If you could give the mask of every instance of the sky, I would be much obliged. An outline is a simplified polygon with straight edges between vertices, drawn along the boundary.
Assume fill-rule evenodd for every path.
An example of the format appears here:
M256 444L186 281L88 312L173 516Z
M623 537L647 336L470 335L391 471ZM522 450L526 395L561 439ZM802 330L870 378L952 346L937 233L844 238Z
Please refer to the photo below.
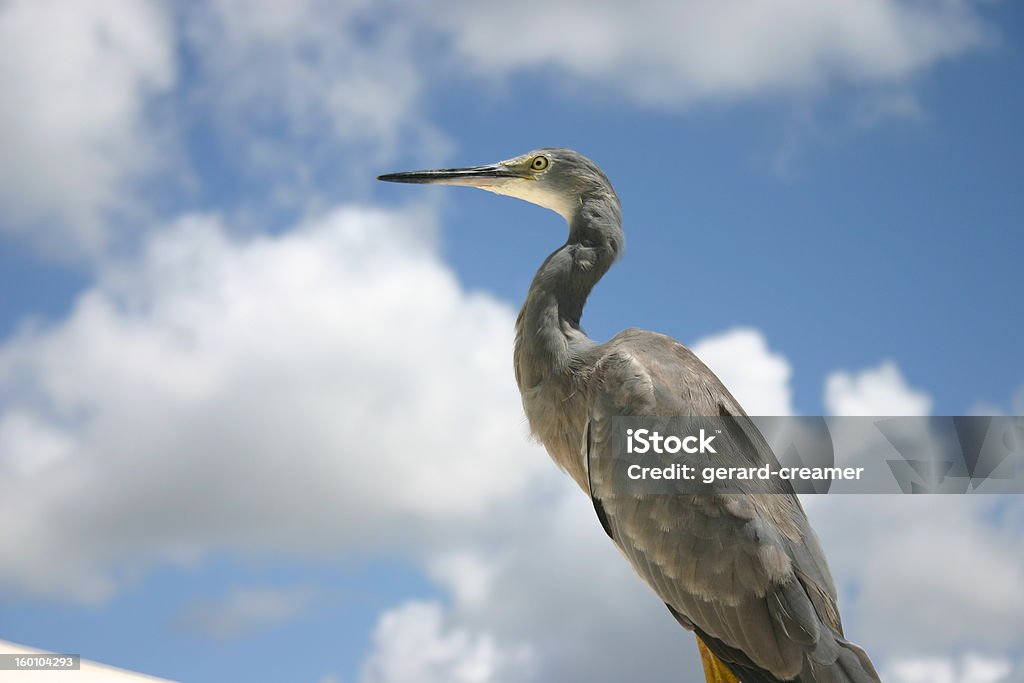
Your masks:
M571 146L600 163L622 200L627 250L592 295L582 323L595 340L632 326L668 333L694 348L752 414L1021 414L1024 410L1020 261L1024 248L1024 11L1017 2L960 0L597 2L476 2L211 0L207 2L5 0L0 9L0 638L179 680L308 681L312 683L481 683L695 679L700 666L694 644L608 543L588 501L529 439L511 369L512 324L536 267L566 236L561 217L525 203L464 189L391 186L373 180L387 171L493 162L544 146ZM1015 496L809 497L804 503L830 560L848 635L868 650L887 682L1018 683L1024 679L1024 499Z

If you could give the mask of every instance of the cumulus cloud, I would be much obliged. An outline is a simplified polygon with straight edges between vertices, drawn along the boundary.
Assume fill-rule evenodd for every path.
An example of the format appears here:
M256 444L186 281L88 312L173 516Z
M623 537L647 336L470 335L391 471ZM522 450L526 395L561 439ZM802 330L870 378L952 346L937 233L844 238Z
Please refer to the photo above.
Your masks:
M373 638L375 649L365 663L360 681L366 683L510 683L525 680L531 661L531 651L524 647L502 647L487 633L475 633L445 625L444 611L438 603L412 601L381 615Z
M443 157L450 143L422 114L431 86L457 72L499 79L522 70L555 68L565 86L591 85L650 104L667 105L805 89L841 81L883 83L898 94L900 111L914 110L913 98L898 86L918 70L983 43L985 31L971 4L887 2L825 4L795 0L765 9L731 2L649 3L627 9L615 3L446 4L429 12L399 0L384 4L355 0L338 3L217 0L199 5L170 6L147 0L88 3L18 0L0 7L0 81L9 103L0 114L0 208L3 228L64 255L96 255L117 241L130 221L111 221L111 216L155 210L138 187L161 170L174 171L163 186L189 186L190 171L171 152L194 125L216 130L223 169L257 192L238 200L250 221L271 207L301 214L327 190L338 191L352 175L341 160L346 154L383 163L404 141L417 157ZM158 126L151 111L163 95L178 123ZM177 56L188 55L188 69L182 69Z
M200 103L214 113L221 124L224 139L244 137L245 163L256 164L255 170L281 184L291 176L279 172L283 160L290 160L311 172L319 163L338 168L337 161L323 156L337 153L340 146L378 160L391 154L400 134L414 128L425 129L417 104L425 81L414 50L413 27L399 17L381 17L379 5L363 0L336 2L301 0L294 2L219 0L190 7L185 14L185 38L197 57L199 81L196 88ZM416 139L419 145L430 142L430 135Z
M962 657L959 662L948 658L935 658L901 659L892 663L886 673L885 680L901 683L1000 683L1008 680L1013 668L1012 662L1004 658L993 658L972 654Z
M423 83L410 24L388 20L387 12L363 0L335 3L310 0L288 2L219 0L208 3L173 4L150 0L68 3L55 0L13 0L0 6L0 86L6 94L0 125L0 226L60 255L80 259L101 255L122 237L127 226L145 222L158 208L143 183L160 176L171 192L187 192L207 169L187 167L187 153L177 151L197 129L217 135L218 168L254 190L248 200L301 213L315 204L325 186L336 190L337 178L348 177L341 152L378 162L392 153L401 135L411 136L421 153L437 155L446 147L442 137L422 117L418 104ZM316 174L330 171L333 183Z
M586 495L552 467L550 494L530 507L520 506L511 514L493 517L486 534L469 537L425 556L428 574L451 596L450 619L472 630L487 630L501 642L526 644L534 654L535 677L527 680L548 681L571 680L609 681L628 680L688 680L699 676L700 664L692 634L683 631L650 589L643 584L607 538Z
M109 236L104 228L104 215L111 210L132 208L132 193L139 178L157 162L157 136L148 125L146 113L148 99L171 88L176 80L173 28L157 3L141 0L70 3L53 0L11 0L0 5L0 89L4 94L4 105L0 110L0 210L7 220L0 220L0 229L14 230L64 252L83 249L93 251L103 247Z
M487 628L503 642L529 642L536 655L538 680L680 680L699 678L700 666L691 634L681 630L604 537L583 494L567 485L564 497L514 520L522 528L500 530L469 548L459 547L460 562L450 562L443 554L426 566L453 600L452 619L471 628ZM984 497L833 497L807 497L808 513L823 542L841 591L840 603L849 636L867 648L881 668L913 651L960 671L960 663L946 654L966 646L994 652L1012 652L1022 628L1024 588L1019 567L1024 553L1019 528L991 521L1000 502Z
M789 0L767 4L712 0L672 3L650 0L630 3L578 0L556 3L534 0L512 4L477 3L469 0L431 8L429 19L450 33L457 54L486 77L527 70L554 70L564 76L570 88L583 82L654 105L676 105L810 90L836 83L890 84L908 79L925 67L984 43L987 32L971 3L937 0L923 3L898 0L865 0L858 2L817 2L813 0Z
M644 0L638 4L576 0L554 4L534 0L512 4L456 1L428 7L406 0L385 2L301 0L294 2L218 0L185 10L183 37L197 61L196 101L215 112L224 139L239 138L245 169L276 178L276 194L308 193L326 168L336 175L347 170L334 160L341 149L382 160L391 155L400 141L414 140L423 157L441 157L450 145L422 115L433 86L470 74L490 83L527 70L554 76L555 88L575 93L589 89L660 107L804 92L839 84L876 85L855 117L858 123L915 114L919 108L907 84L916 73L942 60L984 45L990 32L972 4L945 0L923 3L888 0L836 3L793 0L769 5L705 0L677 3Z
M780 416L791 415L793 411L790 383L792 371L790 364L784 356L771 350L762 332L752 328L740 327L699 340L691 348L698 357L711 368L750 415L761 416Z
M1024 384L1011 391L1009 400L1003 401L981 400L975 401L967 414L988 416L993 415L1000 416L1004 415L1017 416L1024 416Z
M364 673L369 681L405 680L406 649L424 648L415 673L427 681L442 675L524 680L531 671L571 680L627 673L641 632L652 669L667 676L697 669L696 649L606 540L588 502L536 446L530 446L510 367L514 311L502 302L463 289L437 255L432 214L347 206L278 237L236 238L216 217L188 216L154 234L140 262L108 264L65 319L47 327L27 326L0 348L0 590L7 595L43 595L99 602L119 590L121 577L153 564L196 563L210 550L332 556L358 548L403 548L451 596L452 608L399 609L380 632ZM268 595L246 607L248 593L193 605L184 615L196 627L225 638L296 613L292 596Z
M318 590L308 586L294 586L285 588L275 587L236 588L219 600L201 600L186 606L175 618L175 626L186 633L203 635L222 640L236 638L279 625L297 618L308 612L319 596Z
M469 74L491 83L522 72L544 73L550 86L569 93L587 90L661 108L805 92L839 84L874 85L856 117L860 122L919 113L910 85L915 73L986 43L990 31L973 2L872 0L834 3L796 0L766 4L701 0L677 4L648 0L626 6L615 2L445 3L436 7L400 0L390 2L301 0L294 2L220 0L199 4L158 3L154 0L115 0L99 3L62 3L55 0L13 0L0 7L0 81L7 105L0 114L0 204L6 228L69 254L100 252L126 223L103 220L122 209L158 209L137 186L163 168L162 186L184 189L209 170L186 167L186 153L174 163L161 163L194 132L215 136L219 171L253 192L232 201L260 205L243 213L252 221L270 206L301 213L325 194L351 190L344 157L384 161L402 147L431 162L445 155L451 144L425 114L433 88ZM161 125L149 113L160 101L167 106Z
M349 207L276 238L232 239L215 217L185 217L153 238L141 262L107 268L96 285L83 293L68 318L48 328L27 328L0 348L0 545L0 583L5 589L101 599L117 587L109 573L122 562L191 561L212 546L331 554L344 544L412 542L415 533L469 523L493 504L519 496L546 459L527 443L518 400L510 375L513 310L488 296L463 290L437 255L430 215Z
M858 373L839 371L833 372L825 379L825 405L828 412L833 415L862 416L913 416L930 414L932 398L924 392L911 388L895 363L886 360L877 367L866 369Z
M912 496L890 495L854 498L841 496L806 497L804 502L822 539L838 584L851 589L841 605L849 634L886 663L887 680L906 681L926 680L973 681L984 672L978 657L957 661L948 652L963 646L1010 650L1018 644L1016 634L1024 631L1024 575L1019 568L1024 549L1017 520L1024 507L1016 496ZM859 372L835 371L826 378L824 403L832 415L928 415L933 401L929 393L909 385L895 362L889 361ZM918 658L906 658L905 652L922 653Z
M839 583L854 589L842 606L850 634L873 652L891 656L917 651L941 657L958 646L1011 649L1020 643L1017 635L1024 630L1024 575L1021 571L1024 543L1011 515L1001 520L997 510L1007 506L1022 510L1021 502L1014 497L976 496L835 496L807 499L808 510L822 539Z
M65 319L49 326L27 326L0 348L0 583L5 593L100 600L118 590L120 571L158 563L199 561L207 551L332 555L355 548L402 547L449 596L449 607L399 606L380 627L364 673L370 682L464 676L468 680L548 680L620 680L635 675L638 660L652 679L700 674L696 648L606 539L588 501L528 440L510 372L512 308L485 295L464 290L438 256L431 213L348 206L275 237L233 237L217 217L186 216L153 235L140 262L108 264ZM810 509L843 586L856 586L843 603L852 634L883 661L893 655L962 643L966 636L989 648L1011 647L1010 634L1021 632L1020 534L992 521L990 503L892 498L896 505L850 500L846 509L815 503ZM790 407L789 363L749 328L711 337L695 346L752 411L783 412ZM190 612L223 635L299 613L275 597L250 614L227 608L246 602L229 597Z

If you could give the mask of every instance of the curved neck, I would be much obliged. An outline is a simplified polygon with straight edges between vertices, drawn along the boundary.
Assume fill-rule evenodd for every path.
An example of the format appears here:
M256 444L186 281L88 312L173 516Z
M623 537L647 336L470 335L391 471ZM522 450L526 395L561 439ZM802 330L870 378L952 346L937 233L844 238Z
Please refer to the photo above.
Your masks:
M569 222L569 236L567 242L547 258L536 273L516 325L515 366L520 389L532 388L552 375L570 372L573 355L579 346L592 343L580 329L580 321L587 298L593 288L614 262L624 244L619 202L613 191L605 190L582 195L578 209Z

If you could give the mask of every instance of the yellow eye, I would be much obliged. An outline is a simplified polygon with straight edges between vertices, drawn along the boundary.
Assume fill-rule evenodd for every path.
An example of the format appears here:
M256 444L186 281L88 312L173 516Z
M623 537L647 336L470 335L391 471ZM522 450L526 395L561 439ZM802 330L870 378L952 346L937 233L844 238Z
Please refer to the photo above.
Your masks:
M543 156L535 156L531 162L530 168L535 171L542 171L546 169L549 165L549 161L547 157Z

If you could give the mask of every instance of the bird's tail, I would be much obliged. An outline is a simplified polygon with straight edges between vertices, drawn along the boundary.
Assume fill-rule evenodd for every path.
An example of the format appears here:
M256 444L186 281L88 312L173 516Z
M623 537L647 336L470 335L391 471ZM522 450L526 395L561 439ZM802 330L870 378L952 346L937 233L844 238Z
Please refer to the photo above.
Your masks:
M777 678L767 671L722 660L711 651L699 635L697 640L707 683L880 683L880 678L866 653L860 647L837 636L834 641L838 649L838 656L829 664L820 664L814 661L813 656L805 659L804 669L796 678L787 681Z
M708 649L703 640L697 635L698 648L704 669L706 683L739 683L739 681L727 665Z
M836 643L839 648L838 658L826 667L817 667L812 658L808 660L805 670L797 680L801 681L829 683L880 683L880 678L865 650L854 644L841 638L836 638Z

